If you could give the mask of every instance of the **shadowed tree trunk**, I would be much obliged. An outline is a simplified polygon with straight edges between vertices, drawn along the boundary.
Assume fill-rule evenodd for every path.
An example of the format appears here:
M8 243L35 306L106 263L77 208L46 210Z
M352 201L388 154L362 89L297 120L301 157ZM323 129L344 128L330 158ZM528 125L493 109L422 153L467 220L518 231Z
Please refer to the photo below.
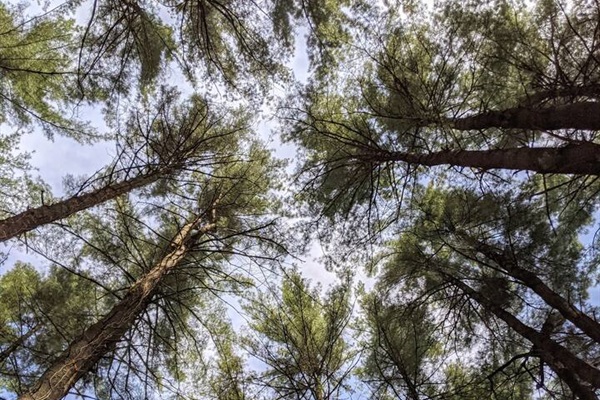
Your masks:
M447 274L441 274L465 294L504 322L513 330L532 343L537 350L544 354L543 359L561 378L568 378L564 381L569 385L572 392L582 399L596 400L598 399L593 390L580 383L573 374L577 375L579 379L590 384L594 388L600 387L600 371L577 357L566 348L551 339L548 335L544 335L536 330L525 324L516 317L462 281Z
M509 275L520 281L531 289L543 299L545 303L559 311L563 317L570 321L592 339L596 342L600 344L600 324L578 309L544 283L535 273L521 267L511 257L501 253L493 247L479 241L473 239L469 239L474 248L496 263L503 270Z
M600 145L589 142L570 144L563 147L527 147L485 150L447 150L422 154L406 152L373 152L358 156L361 159L373 162L382 162L397 161L426 166L449 165L461 167L467 167L487 169L527 170L542 173L579 174L584 175L600 175Z
M548 365L557 375L563 381L570 387L573 393L577 395L581 399L588 400L597 400L597 396L591 389L580 382L577 377L573 372L566 368L550 354L540 350L533 346L529 354L541 359L539 368L540 380L537 384L538 388L545 386L544 371L544 364ZM552 311L547 317L540 331L541 334L548 337L564 324L564 319L561 321L556 321L556 316Z
M467 117L454 119L449 121L450 127L460 130L476 130L492 128L526 129L531 130L550 130L567 129L600 130L600 103L596 102L575 102L577 103L534 109L520 107L497 111L492 111Z
M189 252L191 248L199 237L215 228L214 211L210 222L204 225L200 225L202 221L201 216L185 225L181 229L171 242L170 251L147 273L135 282L121 301L103 318L85 330L83 334L72 342L65 351L45 372L31 391L18 398L22 400L57 400L63 398L80 378L86 374L112 347L127 331L138 317L146 308L166 275L173 271Z
M103 203L138 188L148 185L169 174L171 170L170 168L141 175L121 182L106 186L91 192L64 200L51 205L43 205L39 207L27 210L19 214L0 221L0 242L7 240L20 234L34 229L45 224L66 218L78 212Z

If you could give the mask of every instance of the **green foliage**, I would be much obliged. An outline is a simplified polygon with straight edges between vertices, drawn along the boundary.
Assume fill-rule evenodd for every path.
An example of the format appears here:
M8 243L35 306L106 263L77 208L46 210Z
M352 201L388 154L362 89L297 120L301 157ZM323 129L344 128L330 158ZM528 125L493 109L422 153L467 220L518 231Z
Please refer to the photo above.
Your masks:
M0 4L0 69L2 76L0 87L0 123L5 123L17 127L33 123L42 128L45 134L51 137L56 133L65 134L78 140L85 141L94 138L93 132L84 124L67 116L69 112L67 107L77 96L72 65L71 54L76 50L74 40L76 29L72 20L61 17L33 18L25 21L20 15L22 8Z
M232 331L231 326L221 321L221 324L215 324L217 329L212 334L218 356L216 363L216 371L210 379L210 389L215 398L219 400L242 400L247 398L251 398L248 388L249 384L245 369L245 364L241 356L236 352L236 348L238 341L235 333Z
M156 7L134 2L124 2L108 0L96 3L87 26L82 32L79 68L83 75L80 81L80 89L86 97L98 97L106 99L116 93L126 94L132 91L132 82L137 81L142 92L149 86L155 83L156 79L172 54L167 50L173 47L172 28L168 26L155 14Z
M395 209L387 201L391 198L404 200L421 178L452 181L466 176L422 167L421 156L438 155L442 164L465 166L457 160L442 162L448 151L470 150L489 151L492 155L495 149L537 147L561 147L576 140L591 141L594 133L570 130L553 133L544 132L532 123L528 129L500 128L492 124L486 129L461 129L460 122L477 116L484 119L492 113L507 110L527 110L533 113L551 106L597 99L596 71L591 62L594 37L590 30L595 24L593 17L598 11L592 4L577 3L570 7L549 6L541 1L537 9L518 2L460 2L446 1L427 12L425 8L408 15L398 11L398 5L388 4L365 30L366 41L344 47L350 56L326 82L314 82L290 95L282 115L288 122L283 138L300 146L307 155L299 162L298 171L303 192L299 199L311 205L313 211L329 217L336 215L348 216L354 210ZM562 45L576 37L580 40L576 46ZM506 158L505 169L514 168L512 160ZM468 179L478 179L471 171L464 170Z
M307 281L297 271L291 271L282 281L280 291L274 299L262 293L252 299L243 307L249 318L253 334L246 337L244 343L251 354L266 364L267 370L259 375L260 385L264 385L277 396L322 399L339 396L346 388L345 381L352 366L352 361L355 356L354 350L347 340L345 333L350 317L351 309L349 302L349 287L345 285L332 288L325 297L321 298L317 289L311 289Z
M575 304L584 304L591 283L586 252L578 237L591 220L591 209L582 204L574 204L559 195L544 199L530 195L525 187L521 193L479 191L456 188L441 189L431 184L413 202L414 217L396 238L388 243L381 258L382 267L374 293L364 297L370 352L363 369L375 393L381 395L391 391L405 392L411 398L445 394L451 398L475 398L493 390L499 398L529 398L532 385L530 377L539 382L544 380L543 369L528 348L529 344L496 319L494 313L471 300L453 284L453 279L459 279L487 297L492 303L532 326L540 327L550 307L544 298L539 297L530 281L512 270L511 262L519 268L532 272L554 291ZM584 359L595 358L580 346L580 338L574 331L561 329L554 334L573 352ZM448 362L456 357L462 360L456 367ZM465 348L480 348L476 351L460 351ZM440 371L443 365L444 374L420 371ZM535 370L536 374L528 375L527 370ZM591 345L590 338L583 340Z
M32 265L18 263L0 278L0 352L4 356L0 361L0 381L2 386L13 392L21 393L34 382L35 377L55 360L66 343L81 333L83 327L93 321L98 306L102 306L95 294L94 285L83 276L78 276L56 266L52 266L46 274L41 274ZM19 338L25 338L24 342L20 342Z
M252 96L258 93L266 93L275 77L285 79L287 75L283 63L293 50L295 25L307 20L310 28L307 43L313 62L325 68L336 63L331 51L350 41L346 26L349 22L344 9L351 4L347 1L310 2L306 4L298 2L274 1L259 3L232 0L224 1L165 1L158 5L150 1L138 2L105 0L97 3L83 37L83 62L86 90L90 93L127 93L131 90L130 82L138 77L141 87L154 84L170 61L174 61L188 80L202 90L207 89L198 83L209 79L213 84L224 83L228 89Z
M512 109L534 112L600 98L597 52L598 7L591 2L451 1L429 6L415 0L371 5L359 0L276 0L249 2L242 0L154 1L102 0L90 3L74 1L27 20L26 7L0 4L0 123L17 130L0 138L0 208L3 218L40 203L50 188L32 177L28 157L15 152L22 129L40 125L46 134L63 133L80 140L93 138L92 130L75 117L80 103L102 107L116 143L116 160L90 178L67 178L69 195L87 193L141 176L149 180L117 198L97 196L94 206L23 237L25 248L57 262L44 270L20 263L0 277L0 384L9 395L25 393L81 332L120 305L124 294L171 256L183 225L198 220L197 229L180 248L186 255L151 290L123 337L102 349L101 358L73 388L81 395L103 398L215 398L225 400L272 397L326 399L354 396L364 385L372 398L512 399L573 398L578 384L588 385L583 374L567 383L560 354L549 355L511 322L517 321L587 365L597 365L600 349L572 315L567 321L540 290L541 285L583 316L596 313L587 293L597 276L598 254L586 235L598 210L597 178L482 171L472 168L425 169L422 157L434 154L447 160L475 149L488 152L553 146L596 141L595 131L502 128L501 125L468 130L468 118L509 117ZM376 282L371 290L360 293L361 312L353 313L351 281L345 280L323 292L295 270L286 271L277 289L268 284L252 290L258 276L268 276L288 250L283 245L299 236L322 238L329 265L346 272L366 261ZM257 137L255 113L272 98L274 88L288 96L282 108L282 137L300 146L298 186L288 185L283 166ZM286 63L300 33L305 35L312 74L306 86L291 90ZM235 303L240 295L247 326L240 336L232 326L224 303ZM281 214L317 221L302 231L282 232L276 222ZM166 84L181 75L193 93L186 97ZM280 201L290 190L295 203ZM95 326L104 333L116 327Z
M297 33L292 21L306 25L309 63L316 68L316 75L318 79L333 73L335 68L344 56L340 50L352 42L351 35L352 20L347 14L361 7L367 7L363 1L343 0L307 1L285 0L275 0L271 14L273 19L275 34L282 38L287 47L292 47Z
M368 382L373 389L373 395L377 398L386 398L386 396L400 396L403 392L409 399L419 399L420 393L427 389L429 373L425 363L437 363L441 352L440 344L435 334L436 328L428 314L431 312L424 306L409 306L404 309L398 305L387 305L385 300L373 293L364 295L362 299L362 307L365 313L363 322L367 333L367 341L364 346L367 353L363 361L360 376L363 380Z

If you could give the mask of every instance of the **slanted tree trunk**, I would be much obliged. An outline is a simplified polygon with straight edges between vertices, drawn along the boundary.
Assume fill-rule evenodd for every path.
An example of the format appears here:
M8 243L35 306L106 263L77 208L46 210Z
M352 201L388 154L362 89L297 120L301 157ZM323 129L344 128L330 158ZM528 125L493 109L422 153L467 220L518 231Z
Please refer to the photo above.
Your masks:
M92 191L92 192L70 198L50 205L43 205L39 207L27 210L21 213L0 221L0 242L7 240L20 234L34 229L45 224L69 217L77 212L103 203L116 197L152 183L163 177L169 173L170 169L162 169L164 170L155 171Z
M492 128L502 128L536 130L540 131L547 130L572 129L593 130L600 130L600 102L583 102L540 108L530 108L520 107L497 111L491 111L467 117L454 119L448 121L450 127L459 130L478 130Z
M551 173L593 175L600 175L600 145L589 142L571 144L561 147L526 147L484 150L446 150L422 154L407 152L387 152L383 151L364 154L358 157L364 161L375 162L383 162L398 161L416 165L431 166L444 165L488 169L527 170L542 173Z
M563 297L548 286L534 273L521 267L509 256L499 253L495 248L477 240L470 239L475 249L480 252L493 261L503 270L509 275L515 278L531 289L543 299L545 303L554 308L597 343L600 344L600 324L571 304Z
M135 282L121 301L102 319L85 330L83 334L72 342L61 356L49 367L38 381L33 390L19 397L20 400L57 400L63 398L80 378L86 374L112 347L127 331L138 317L146 308L159 287L164 277L175 269L188 253L195 242L200 236L215 229L214 217L207 225L200 226L201 218L197 218L183 227L171 242L171 251L147 273Z
M571 351L551 339L548 335L544 335L527 325L482 294L460 280L448 274L440 273L466 295L475 301L485 309L503 321L513 330L532 343L545 357L544 361L560 376L564 376L568 378L565 382L574 394L583 399L598 400L592 389L600 387L600 371L574 355ZM587 389L579 380L590 384L591 388ZM576 375L579 379L578 381L572 374Z
M539 368L540 380L537 387L545 387L544 370L544 364L548 365L557 375L563 381L570 387L572 392L578 396L578 398L586 400L597 400L596 394L592 391L590 387L583 384L579 381L574 373L565 367L550 354L540 350L533 346L529 354L540 358L540 364ZM564 320L557 320L553 311L547 317L541 328L540 333L549 338L558 329L564 325Z
M550 367L563 382L565 382L572 392L578 399L585 400L598 400L598 397L590 387L583 384L579 381L574 373L563 365L550 354L543 351L540 351L538 355L540 359Z

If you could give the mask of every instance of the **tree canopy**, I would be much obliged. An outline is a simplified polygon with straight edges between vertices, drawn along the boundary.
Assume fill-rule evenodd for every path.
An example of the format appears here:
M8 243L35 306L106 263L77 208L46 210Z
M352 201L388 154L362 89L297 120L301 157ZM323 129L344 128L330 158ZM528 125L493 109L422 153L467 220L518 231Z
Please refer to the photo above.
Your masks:
M598 202L600 167L600 4L583 0L389 1L372 3L361 0L188 0L176 1L88 0L36 3L0 2L0 285L0 398L30 400L71 398L114 399L474 399L598 399L600 395L600 333L598 289ZM108 144L110 160L98 171L68 170L55 160L64 177L63 188L46 181L32 154L57 137L65 138L70 154ZM293 65L307 64L308 79L298 82ZM35 138L36 147L19 149L26 134ZM286 161L277 146L284 143L293 155Z

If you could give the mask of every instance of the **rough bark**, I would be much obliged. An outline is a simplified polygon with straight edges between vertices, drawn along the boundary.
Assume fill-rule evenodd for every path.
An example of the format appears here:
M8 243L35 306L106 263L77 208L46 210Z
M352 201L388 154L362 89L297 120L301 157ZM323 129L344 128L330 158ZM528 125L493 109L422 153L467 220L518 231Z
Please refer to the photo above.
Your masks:
M497 111L492 111L467 117L454 119L449 121L450 127L459 130L478 130L492 128L522 129L543 131L565 129L600 130L600 102L584 101L562 105L540 108L530 108L520 107Z
M142 187L154 182L168 173L167 169L146 174L98 189L89 193L77 196L49 205L43 205L39 207L27 210L19 214L0 221L0 242L7 240L20 234L34 229L45 224L53 222L67 217L79 211L95 206L129 192L134 189Z
M524 323L516 317L492 301L488 299L482 294L458 279L446 274L441 274L464 293L498 318L502 320L512 329L517 333L529 341L540 351L552 357L552 365L560 367L570 371L578 376L580 380L588 383L594 388L600 388L600 371L574 355L571 351L556 342L546 335L542 334ZM575 393L579 388L569 385L571 390Z
M529 354L540 358L538 387L545 387L544 364L548 365L556 374L559 378L567 384L574 395L581 399L588 400L598 400L597 394L588 386L579 381L574 373L565 367L550 354L540 350L533 346ZM556 314L553 310L547 317L541 328L540 333L548 338L564 325L565 319Z
M366 154L360 158L370 162L384 162L397 161L426 166L448 165L484 169L526 170L541 173L554 173L588 175L600 175L600 145L589 142L571 144L561 147L524 147L503 149L481 150L447 150L422 154L406 152L379 152Z
M136 281L121 301L102 319L85 330L83 334L72 342L65 351L45 372L39 380L33 390L19 397L19 400L58 400L65 396L77 381L91 369L127 331L136 319L145 309L156 292L164 277L175 269L184 257L188 254L193 243L199 236L212 230L215 226L213 222L200 227L201 220L198 218L183 227L171 242L171 251L146 274Z

